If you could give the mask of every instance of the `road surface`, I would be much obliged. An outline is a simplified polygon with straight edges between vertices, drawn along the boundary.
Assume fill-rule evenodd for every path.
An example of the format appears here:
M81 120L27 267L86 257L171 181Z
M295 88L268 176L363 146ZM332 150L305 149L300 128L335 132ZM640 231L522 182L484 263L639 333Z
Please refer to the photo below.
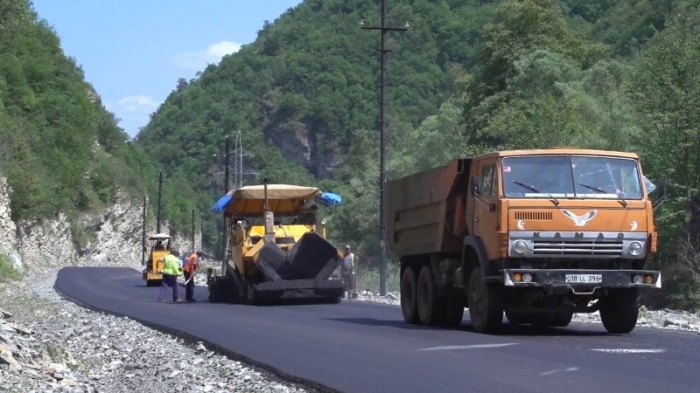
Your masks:
M628 335L608 335L600 325L574 324L565 329L553 329L538 332L527 327L504 326L503 334L494 336L471 332L467 314L459 331L407 325L402 320L400 308L388 305L345 300L340 304L253 306L208 303L206 288L196 287L195 297L200 302L179 304L158 303L154 300L160 288L146 288L138 271L127 268L103 268L69 267L59 271L55 288L70 299L88 306L182 332L285 374L326 387L330 391L366 393L375 392L429 393L448 392L553 392L584 393L609 391L643 393L700 392L700 337L697 333L665 331L639 328Z

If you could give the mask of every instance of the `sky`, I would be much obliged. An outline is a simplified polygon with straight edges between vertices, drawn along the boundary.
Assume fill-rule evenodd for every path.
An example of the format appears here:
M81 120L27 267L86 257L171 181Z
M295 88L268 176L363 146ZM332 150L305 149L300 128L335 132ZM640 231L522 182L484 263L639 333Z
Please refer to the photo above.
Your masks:
M191 79L210 63L218 63L222 56L236 52L240 46L254 41L265 20L272 22L288 9L300 4L302 0L266 0L262 1L222 0L215 1L191 0L166 1L162 0L33 0L34 7L40 18L45 19L59 35L64 52L75 59L84 71L86 80L92 84L100 96L105 107L120 119L119 125L133 138L148 122L149 117L175 87L179 78Z

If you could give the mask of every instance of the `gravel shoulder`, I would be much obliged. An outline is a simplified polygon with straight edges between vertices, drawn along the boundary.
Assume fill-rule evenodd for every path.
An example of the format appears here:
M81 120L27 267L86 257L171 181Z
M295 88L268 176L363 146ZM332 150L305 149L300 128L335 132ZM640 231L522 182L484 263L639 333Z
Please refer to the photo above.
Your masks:
M12 282L0 287L0 391L19 392L222 392L313 392L313 389L283 381L267 372L218 354L208 349L201 343L190 344L179 338L152 329L132 320L89 310L61 298L53 288L58 268L28 277L20 282Z
M642 306L639 311L639 317L637 326L657 329L690 331L700 333L700 313L693 313L684 311L664 309L660 310L649 310ZM392 305L396 306L400 306L400 293L396 292L389 292L384 296L378 295L368 291L358 291L358 297L352 301L362 301L379 303ZM598 311L590 314L575 314L572 321L574 322L602 324ZM465 309L465 315L468 316L468 309Z

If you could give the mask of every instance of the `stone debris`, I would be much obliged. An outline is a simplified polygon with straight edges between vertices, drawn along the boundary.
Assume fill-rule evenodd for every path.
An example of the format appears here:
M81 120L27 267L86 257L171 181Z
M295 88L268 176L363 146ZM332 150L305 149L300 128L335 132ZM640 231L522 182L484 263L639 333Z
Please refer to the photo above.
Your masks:
M0 392L135 392L286 392L310 392L315 390L283 381L270 374L213 352L202 343L190 345L177 338L149 328L133 320L87 310L61 298L53 289L57 270L39 277L9 284L0 296Z
M637 326L642 327L661 329L674 330L691 331L700 333L700 313L693 313L684 311L664 309L660 310L649 310L643 306L639 310L639 317ZM365 301L400 306L400 292L387 292L386 296L376 295L369 291L358 291L356 299L350 301ZM572 320L573 322L594 323L602 324L598 311L590 314L576 313ZM465 313L468 317L468 309L465 309Z
M659 329L674 330L691 331L700 333L700 313L694 313L683 311L666 309L658 310L649 310L643 305L639 310L639 314L637 326L642 327ZM597 323L602 323L598 312L587 314L574 314L573 322Z

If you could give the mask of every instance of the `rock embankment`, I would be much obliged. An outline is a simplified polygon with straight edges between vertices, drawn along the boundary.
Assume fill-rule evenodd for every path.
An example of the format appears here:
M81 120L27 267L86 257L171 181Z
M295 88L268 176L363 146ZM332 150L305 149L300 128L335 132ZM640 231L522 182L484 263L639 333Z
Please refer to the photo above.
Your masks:
M671 310L667 309L659 310L649 310L643 306L640 309L639 318L637 326L660 329L691 331L700 333L700 313L692 313L685 311ZM389 292L384 296L374 294L369 291L358 291L358 296L356 301L365 301L393 305L397 306L400 305L400 293L396 292ZM590 314L574 314L573 322L593 323L602 324L598 311ZM468 316L468 309L465 309L465 315Z

